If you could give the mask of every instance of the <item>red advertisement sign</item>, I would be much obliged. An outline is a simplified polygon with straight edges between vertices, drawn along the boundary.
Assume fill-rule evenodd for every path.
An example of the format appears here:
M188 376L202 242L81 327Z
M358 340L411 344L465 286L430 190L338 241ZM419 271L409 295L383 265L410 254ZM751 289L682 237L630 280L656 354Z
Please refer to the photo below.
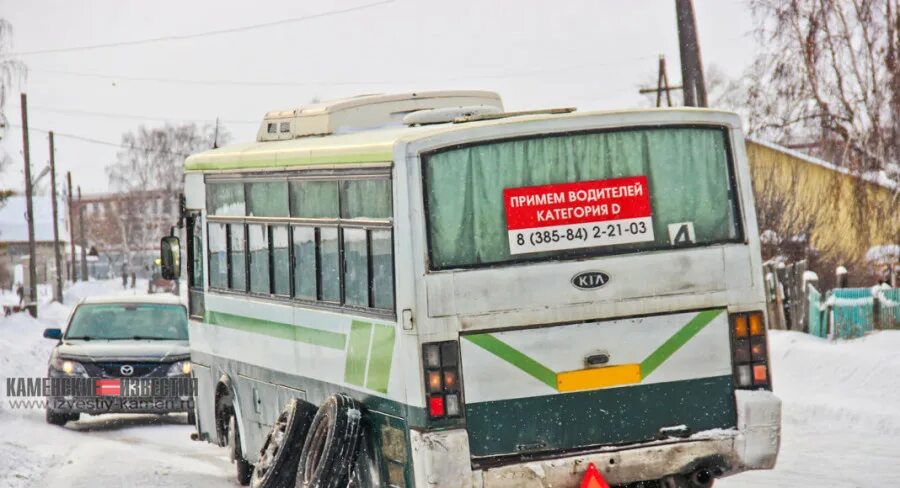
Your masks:
M647 176L637 176L602 180L503 189L511 254L649 241L653 241L652 216Z
M504 189L504 199L509 230L625 219L652 216L646 175L604 180Z

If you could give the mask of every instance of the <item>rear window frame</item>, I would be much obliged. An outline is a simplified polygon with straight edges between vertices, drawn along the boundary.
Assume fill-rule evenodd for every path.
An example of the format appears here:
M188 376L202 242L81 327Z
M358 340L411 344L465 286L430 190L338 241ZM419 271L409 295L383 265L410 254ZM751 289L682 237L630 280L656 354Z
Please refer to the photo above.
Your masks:
M419 159L422 189L422 199L426 249L426 259L425 268L427 273L464 270L491 269L530 264L556 262L564 262L624 255L641 255L646 253L667 252L716 246L727 244L748 244L742 204L742 195L737 181L734 150L731 139L731 128L722 124L709 124L695 123L675 124L649 124L597 129L574 130L508 137L449 145L419 153ZM657 129L693 129L716 130L722 133L724 139L729 186L729 192L734 196L731 200L737 235L733 238L681 246L676 249L671 247L655 247L638 251L623 249L603 252L606 246L599 246L558 251L557 255L549 258L545 256L529 257L525 254L517 258L491 263L478 263L462 265L435 266L431 236L431 223L428 199L428 183L429 159L436 154L471 147L524 140L608 133L652 130Z

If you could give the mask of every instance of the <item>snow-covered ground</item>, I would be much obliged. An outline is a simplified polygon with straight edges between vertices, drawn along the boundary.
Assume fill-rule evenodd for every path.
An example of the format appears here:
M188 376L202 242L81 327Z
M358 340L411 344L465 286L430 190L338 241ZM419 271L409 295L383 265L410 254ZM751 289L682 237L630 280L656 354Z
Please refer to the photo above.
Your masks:
M153 415L136 416L112 415L93 417L83 415L81 420L63 428L46 424L43 410L10 409L6 396L5 377L37 377L46 375L47 360L55 342L42 337L43 328L64 326L72 305L84 296L142 294L147 284L138 280L135 289L122 289L120 280L81 283L68 289L64 295L65 306L55 303L41 305L38 320L24 313L0 319L0 377L4 378L0 402L0 488L49 487L189 487L194 488L238 486L225 450L204 442L194 442L189 438L193 428L185 424L186 415L160 417ZM18 297L8 293L0 295L0 304L15 303ZM38 292L44 302L49 300L51 291L43 286Z
M783 433L781 449L776 469L771 471L746 473L720 482L721 488L796 487L863 488L900 485L900 331L881 331L856 340L833 342L800 333L772 331L769 336L775 392L783 399Z
M798 333L772 331L770 338L771 357L776 393L784 400L783 435L781 454L775 471L745 473L719 482L721 488L794 487L863 488L900 485L900 336L900 331L879 332L853 341L833 342ZM130 487L163 486L206 487L237 486L224 449L188 439L192 428L184 424L184 416L111 416L89 417L61 428L45 424L43 410L11 410L8 406L4 387L0 399L0 487ZM84 295L140 293L147 285L138 282L136 290L123 290L118 280L80 283L66 291L66 305L52 304L42 306L38 320L24 314L0 319L0 377L44 375L52 342L41 337L43 328L63 325L69 312L69 305ZM14 295L0 295L0 303L16 302ZM49 290L41 289L42 299L49 300Z

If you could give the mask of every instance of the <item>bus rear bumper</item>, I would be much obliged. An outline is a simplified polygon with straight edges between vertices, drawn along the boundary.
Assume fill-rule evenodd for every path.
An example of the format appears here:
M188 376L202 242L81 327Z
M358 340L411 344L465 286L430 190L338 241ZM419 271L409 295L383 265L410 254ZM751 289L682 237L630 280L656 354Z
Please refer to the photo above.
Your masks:
M702 432L685 439L670 439L626 446L612 446L569 456L473 469L469 457L468 437L464 430L424 433L412 431L412 441L416 486L443 487L577 487L589 464L593 462L610 484L658 479L675 474L688 474L700 469L708 469L718 476L726 476L753 469L771 469L775 464L780 444L781 401L769 391L736 391L738 418L737 429Z

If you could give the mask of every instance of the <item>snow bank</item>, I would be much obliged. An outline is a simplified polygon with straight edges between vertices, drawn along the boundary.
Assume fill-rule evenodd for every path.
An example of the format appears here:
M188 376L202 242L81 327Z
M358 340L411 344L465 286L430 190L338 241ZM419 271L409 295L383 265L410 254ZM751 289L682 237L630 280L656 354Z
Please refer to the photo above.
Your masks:
M775 470L750 472L721 480L715 486L723 488L788 488L805 487L854 488L896 485L900 480L900 443L896 440L900 431L900 391L897 373L900 369L900 331L879 331L851 341L829 341L798 332L770 331L770 355L775 393L783 400L782 442Z
M10 317L0 318L0 377L4 378L22 376L46 376L47 359L56 342L43 338L42 334L45 328L58 326L59 324L33 318L26 313L19 313ZM5 401L0 404L0 411L4 408ZM5 387L2 395L5 397Z
M896 407L900 402L900 389L897 375L900 370L900 331L880 331L852 341L831 341L796 332L771 331L770 339L774 391L785 401L785 421L803 425L825 423L879 435L900 435L900 411Z
M139 281L135 289L122 289L120 280L102 280L100 281L79 282L65 290L63 295L65 304L52 301L52 293L49 286L43 285L39 287L40 302L37 320L26 313L20 313L7 317L0 317L0 378L19 377L38 377L46 375L49 356L56 342L43 338L44 328L64 328L73 306L84 297L102 295L132 295L145 294L146 284ZM13 414L8 407L4 383L0 397L0 417ZM22 410L16 410L15 415L26 415ZM9 294L4 294L4 299L10 299Z

